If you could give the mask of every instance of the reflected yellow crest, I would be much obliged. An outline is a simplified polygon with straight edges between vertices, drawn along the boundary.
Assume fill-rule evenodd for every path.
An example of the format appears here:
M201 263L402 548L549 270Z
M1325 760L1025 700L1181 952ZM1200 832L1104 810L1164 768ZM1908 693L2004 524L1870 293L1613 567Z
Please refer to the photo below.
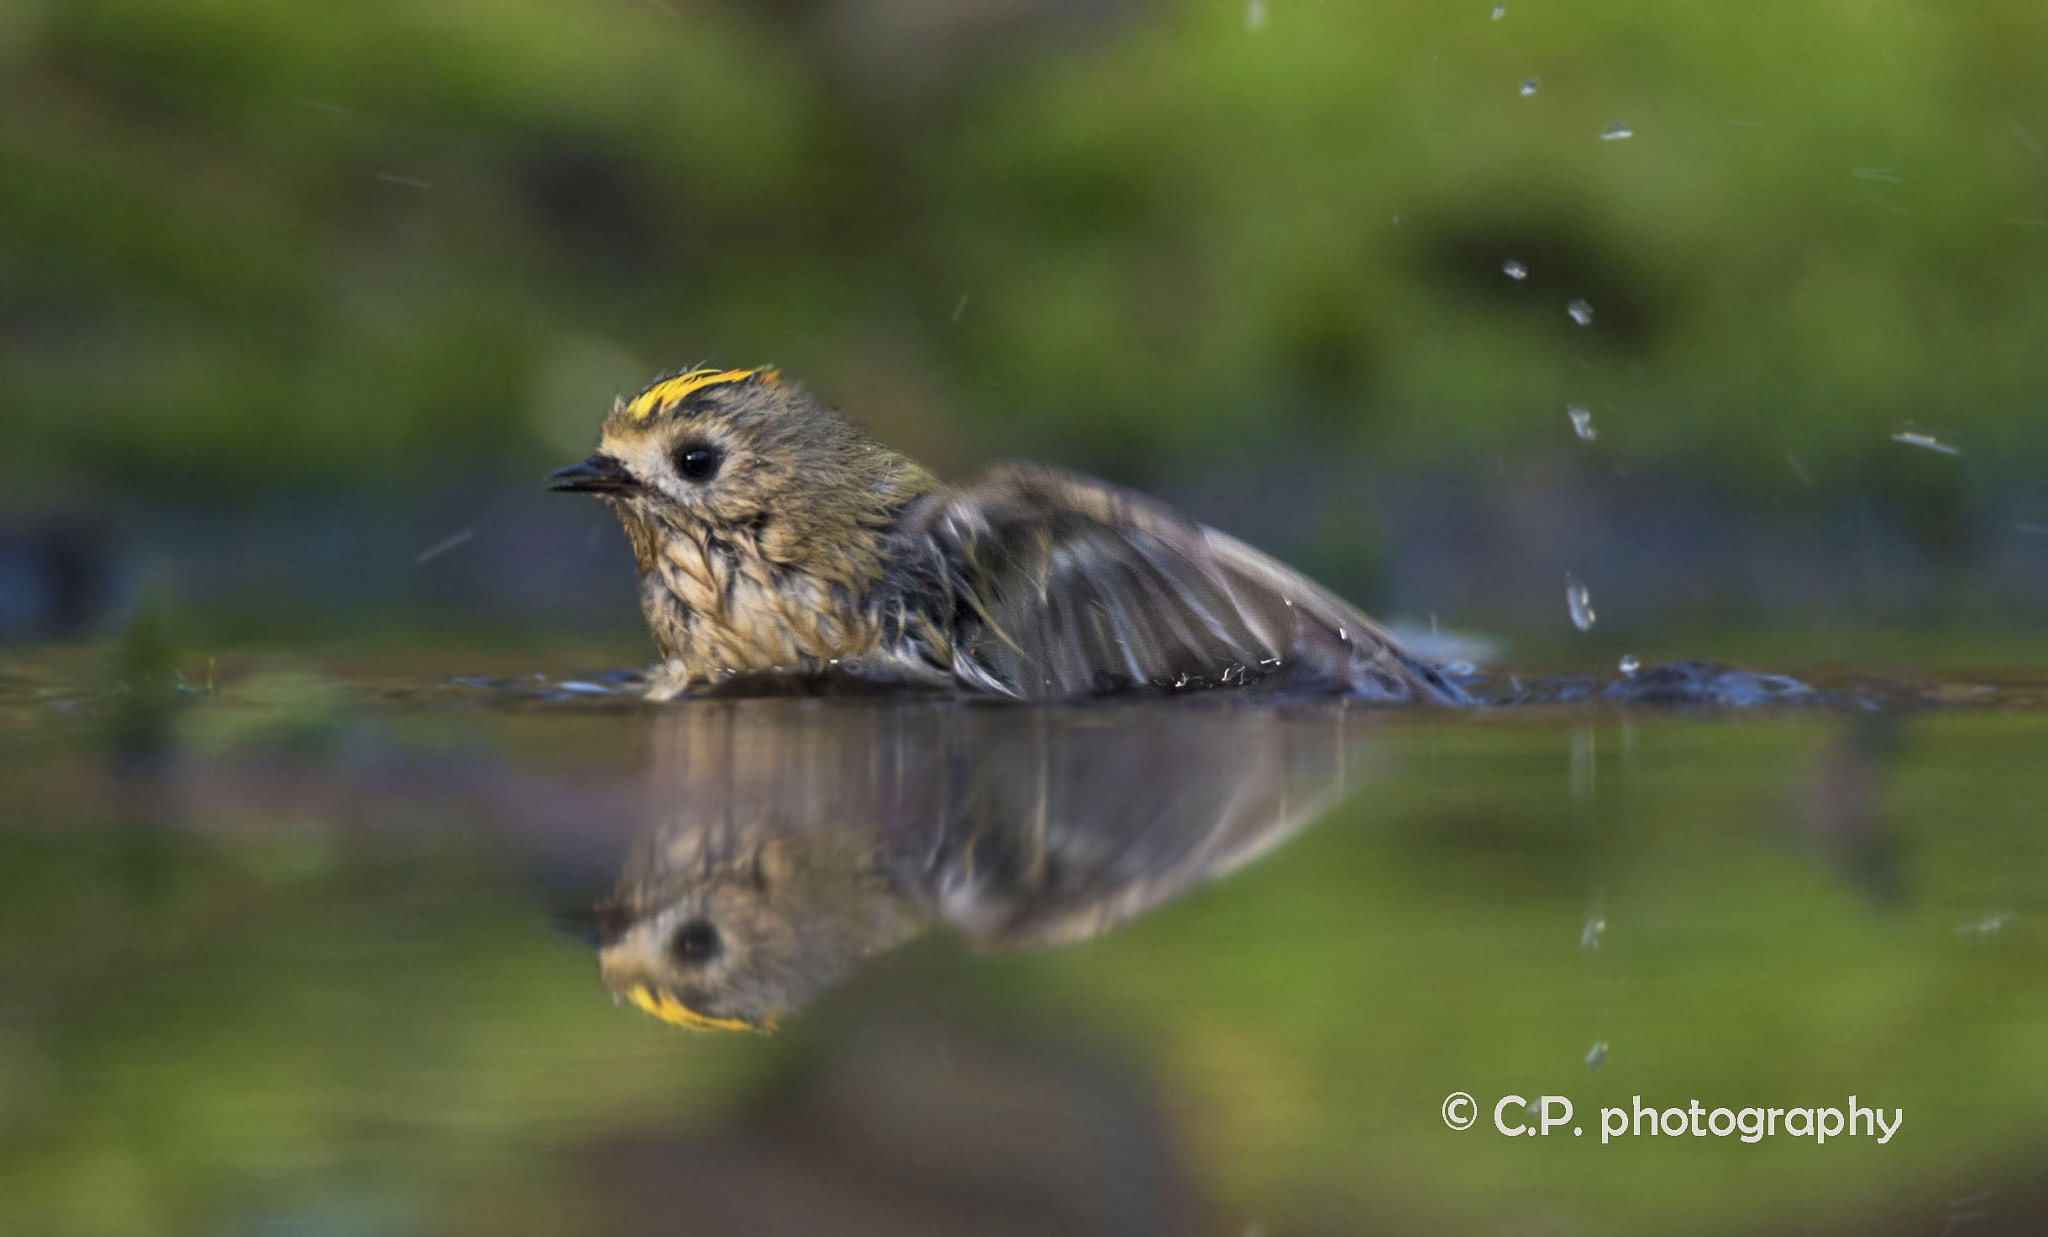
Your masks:
M717 1030L766 1032L775 1028L772 1020L758 1027L740 1019L710 1017L691 1009L669 994L656 992L645 985L636 985L626 992L627 998L637 1007L672 1025L695 1030Z
M772 385L779 372L772 368L720 370L706 368L692 371L657 383L626 404L620 414L631 420L644 420L695 392L711 386L741 381L759 374Z

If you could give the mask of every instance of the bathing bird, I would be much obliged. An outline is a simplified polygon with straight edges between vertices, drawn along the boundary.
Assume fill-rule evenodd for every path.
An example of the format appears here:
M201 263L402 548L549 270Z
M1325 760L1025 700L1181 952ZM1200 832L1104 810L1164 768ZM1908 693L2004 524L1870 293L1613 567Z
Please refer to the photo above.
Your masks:
M663 662L650 674L648 696L658 700L707 691L749 676L850 676L869 684L956 690L1033 700L1262 687L1391 703L1464 704L1462 691L1344 600L1271 558L1148 497L1076 473L1030 463L1002 463L953 486L874 438L775 369L696 369L662 379L611 408L593 456L549 474L551 489L597 494L617 512L638 566L640 607Z

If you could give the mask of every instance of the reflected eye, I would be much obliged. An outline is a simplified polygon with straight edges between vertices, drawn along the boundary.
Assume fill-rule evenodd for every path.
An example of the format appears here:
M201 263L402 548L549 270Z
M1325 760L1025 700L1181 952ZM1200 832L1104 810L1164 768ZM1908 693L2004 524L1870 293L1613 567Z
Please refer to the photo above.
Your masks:
M718 931L710 922L703 920L691 920L680 926L676 931L670 943L671 952L677 960L687 963L702 963L717 955L721 946Z
M702 443L690 443L679 447L674 454L673 460L676 471L685 480L701 483L709 480L716 475L723 461L723 452L714 446Z

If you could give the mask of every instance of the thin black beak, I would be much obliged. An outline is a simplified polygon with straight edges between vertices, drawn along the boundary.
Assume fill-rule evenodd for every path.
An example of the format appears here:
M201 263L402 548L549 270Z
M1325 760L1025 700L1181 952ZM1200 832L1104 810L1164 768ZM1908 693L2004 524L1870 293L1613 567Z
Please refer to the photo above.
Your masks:
M581 942L592 949L607 949L623 938L633 921L630 911L616 902L606 901L594 907L558 908L552 916L554 927L559 933Z
M583 461L560 468L548 474L549 489L561 492L621 493L638 489L640 485L622 463L600 452Z

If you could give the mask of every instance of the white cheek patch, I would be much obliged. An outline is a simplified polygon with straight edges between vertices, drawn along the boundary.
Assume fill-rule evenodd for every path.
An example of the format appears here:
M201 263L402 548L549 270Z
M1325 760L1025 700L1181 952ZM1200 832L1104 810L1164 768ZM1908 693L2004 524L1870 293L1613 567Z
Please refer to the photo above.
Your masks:
M652 442L645 440L621 442L610 438L600 443L600 451L620 461L634 477L644 485L671 498L679 498L676 479L668 462Z

